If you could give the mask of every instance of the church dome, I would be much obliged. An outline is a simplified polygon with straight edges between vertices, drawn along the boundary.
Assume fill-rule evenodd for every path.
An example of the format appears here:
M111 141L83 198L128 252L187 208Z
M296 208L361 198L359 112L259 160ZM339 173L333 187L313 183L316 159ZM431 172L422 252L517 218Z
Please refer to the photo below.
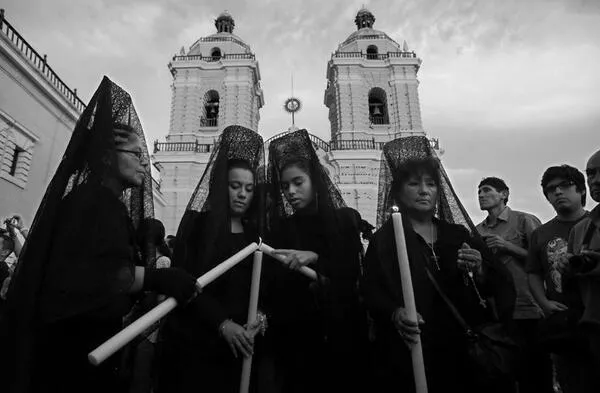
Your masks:
M232 33L235 26L234 18L230 15L226 9L224 12L219 15L215 21L215 25L218 33Z
M250 53L250 47L239 37L233 33L235 22L229 11L223 11L215 20L215 25L217 32L197 40L190 48L188 55L197 55L219 57L224 53L231 54Z
M375 21L375 18L373 14L367 9L363 6L358 12L355 18L355 24L357 25L357 29L359 30L363 28L372 28L373 25Z
M373 28L375 17L371 11L364 7L363 6L357 13L354 21L358 29L351 34L339 45L338 50L345 51L360 51L362 46L357 43L357 41L365 41L382 40L386 42L387 50L394 51L399 50L400 46L396 41L391 38L384 32Z

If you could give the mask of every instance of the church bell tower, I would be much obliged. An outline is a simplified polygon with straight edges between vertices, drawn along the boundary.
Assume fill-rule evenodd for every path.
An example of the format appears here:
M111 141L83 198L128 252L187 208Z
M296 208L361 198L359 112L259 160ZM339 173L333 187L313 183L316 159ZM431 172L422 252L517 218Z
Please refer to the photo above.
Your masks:
M422 61L410 50L405 40L401 45L382 31L374 29L375 16L364 7L355 16L356 29L338 47L327 64L327 84L324 96L324 104L329 110L329 119L331 127L331 153L336 171L336 180L347 204L360 212L364 219L374 224L376 215L379 168L382 147L384 143L404 135L424 135L419 100L417 74Z
M165 142L154 142L154 164L160 171L160 188L164 202L162 206L157 206L156 216L163 222L168 234L174 234L191 195L208 161L214 144L218 139L223 129L230 125L240 125L257 131L260 117L259 110L264 106L264 98L260 83L260 74L259 65L249 45L234 33L235 21L229 13L223 12L215 21L216 33L198 39L186 52L184 48L169 62L169 69L173 78L170 123L170 129Z

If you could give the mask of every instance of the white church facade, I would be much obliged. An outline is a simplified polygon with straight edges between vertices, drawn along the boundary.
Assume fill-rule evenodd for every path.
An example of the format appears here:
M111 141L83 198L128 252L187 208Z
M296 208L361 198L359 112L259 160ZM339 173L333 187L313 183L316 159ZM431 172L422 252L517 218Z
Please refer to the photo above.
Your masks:
M371 12L364 8L356 14L355 23L357 28L333 53L327 65L327 84L324 95L324 104L329 110L331 136L329 142L312 136L319 157L340 189L348 206L357 209L368 222L375 224L380 157L383 144L400 136L413 135L425 135L421 119L417 75L421 61L405 42L401 45L385 33L373 28L375 18ZM188 201L208 161L212 147L224 128L237 123L260 133L259 110L264 104L258 63L249 46L240 38L233 34L234 20L228 13L223 13L215 21L217 33L200 39L187 50L175 56L169 65L173 78L170 129L165 142L155 142L154 161L160 172L160 188L166 204L155 215L163 221L168 233L175 233Z

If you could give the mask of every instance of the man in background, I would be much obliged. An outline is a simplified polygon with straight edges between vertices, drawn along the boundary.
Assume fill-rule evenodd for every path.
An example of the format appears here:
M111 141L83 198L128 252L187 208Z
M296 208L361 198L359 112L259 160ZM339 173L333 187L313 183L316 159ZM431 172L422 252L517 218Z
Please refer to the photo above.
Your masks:
M532 233L526 266L531 292L544 313L545 317L541 324L540 337L548 350L552 352L558 380L564 393L586 392L588 384L586 380L588 366L584 354L573 345L570 345L570 332L574 329L574 325L580 317L582 306L579 290L571 285L564 285L562 274L562 267L567 259L567 241L571 229L589 214L584 209L586 198L585 176L576 168L566 165L549 167L543 174L541 184L544 195L556 212L556 216L548 222L540 226Z
M478 184L478 197L481 210L487 211L488 215L481 223L477 225L477 229L484 239L487 245L512 274L517 296L513 316L511 331L522 347L523 353L523 364L527 365L517 377L520 393L553 393L552 374L552 365L550 356L539 348L536 344L537 323L543 316L542 311L534 299L530 290L525 266L532 233L541 223L539 219L531 214L513 210L507 206L509 197L509 188L502 179L494 177L487 177Z

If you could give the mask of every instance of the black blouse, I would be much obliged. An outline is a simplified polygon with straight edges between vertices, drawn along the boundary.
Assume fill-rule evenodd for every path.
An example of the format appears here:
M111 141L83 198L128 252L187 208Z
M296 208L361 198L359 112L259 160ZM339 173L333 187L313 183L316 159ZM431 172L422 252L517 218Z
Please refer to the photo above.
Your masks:
M135 265L141 263L139 251L135 242L135 233L125 206L109 189L99 185L84 185L63 200L59 215L60 219L55 228L46 274L42 283L41 302L41 319L47 323L83 314L95 317L119 318L128 313L134 301L128 292L135 278Z
M438 259L436 264L430 247L421 236L405 225L405 232L417 311L423 318L426 323L420 327L423 346L437 348L456 345L460 342L464 343L464 335L462 329L429 279L425 268L429 269L442 289L455 305L468 324L477 325L491 318L489 308L483 308L479 303L479 298L473 287L473 283L463 271L458 268L457 263L458 251L464 242L477 249L481 246L478 241L472 238L464 227L436 220L438 231L434 249ZM376 328L381 335L400 339L391 322L391 316L394 310L403 305L402 285L396 253L393 226L390 219L376 234L370 245L365 258L366 272L362 287L366 302L376 323ZM479 291L485 293L485 288L477 283Z

